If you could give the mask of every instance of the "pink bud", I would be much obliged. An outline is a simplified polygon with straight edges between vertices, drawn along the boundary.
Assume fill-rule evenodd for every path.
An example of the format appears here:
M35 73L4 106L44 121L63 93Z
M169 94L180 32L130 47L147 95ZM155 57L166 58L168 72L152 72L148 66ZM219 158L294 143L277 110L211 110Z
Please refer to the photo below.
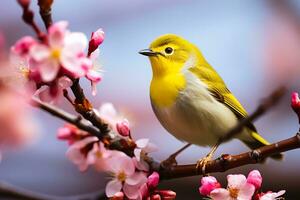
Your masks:
M176 193L174 191L168 190L159 190L155 192L157 193L161 196L162 200L174 200L176 197Z
M61 140L65 140L70 138L71 134L70 130L68 128L64 127L60 128L59 127L57 135L57 139Z
M29 36L24 36L26 37L23 37L17 41L15 45L11 47L11 51L16 54L22 57L28 55L29 51L32 46L32 45L36 44L36 43L35 39Z
M247 182L255 186L256 189L259 189L261 187L262 181L262 177L259 171L257 170L253 170L248 174L247 181Z
M104 33L102 29L98 29L98 30L92 33L91 38L89 42L89 44L88 55L89 55L96 50L99 46L104 40Z
M152 190L150 189L154 189L158 186L159 180L159 174L157 172L153 172L148 178L147 184L149 189Z
M125 119L121 122L119 122L116 124L116 128L119 134L125 137L129 136L130 134L129 121L126 119Z
M23 8L27 8L29 5L30 4L30 0L18 0L18 2Z
M151 195L150 200L161 200L161 196L158 194L153 194L155 195Z
M217 181L215 177L211 176L205 176L207 177L202 177L201 182L201 187L199 189L200 194L204 196L209 196L212 190L217 189L215 188L220 188L221 186L219 182Z
M299 120L299 124L300 122L300 103L299 94L297 92L293 92L292 94L291 101L291 106L292 108L298 116Z

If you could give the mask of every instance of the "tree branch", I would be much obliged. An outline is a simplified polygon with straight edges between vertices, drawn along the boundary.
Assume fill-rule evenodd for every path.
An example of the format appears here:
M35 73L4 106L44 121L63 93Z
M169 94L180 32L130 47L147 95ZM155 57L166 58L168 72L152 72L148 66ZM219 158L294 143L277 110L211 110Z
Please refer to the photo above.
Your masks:
M252 114L242 120L232 129L223 137L220 139L219 143L221 143L225 142L229 140L241 132L244 127L245 126L250 123L254 121L261 116L272 107L277 104L286 91L286 88L282 86L280 87L279 87L271 93L268 97L264 99L261 103Z
M52 24L52 17L51 8L53 1L54 0L38 0L38 5L40 9L39 11L46 28L48 29Z
M73 86L72 84L71 89L75 97L75 101L74 104L75 110L79 113L86 119L90 121L94 126L98 128L103 136L107 135L109 132L110 131L107 124L104 123L101 118L97 116L93 109L93 107L89 100L86 98L83 90L80 85L79 80L80 79L75 79L73 82Z
M54 116L59 118L76 126L81 129L90 133L90 134L95 136L99 138L100 139L102 139L102 135L94 126L90 125L82 120L81 117L75 116L60 109L54 106L44 102L40 101L38 98L32 97L31 101L30 99L30 104L35 107L37 107L49 113Z
M291 150L295 149L300 148L300 133L298 132L295 136L285 140L276 143L261 147L257 149L251 151L236 155L232 155L224 154L219 158L214 160L207 163L206 166L205 172L208 173L223 172L231 169L250 164L255 164L261 162L266 158L272 155ZM202 166L197 168L195 163L188 165L181 165L170 167L169 169L165 169L161 168L157 169L162 179L171 179L192 176L198 175L202 175Z

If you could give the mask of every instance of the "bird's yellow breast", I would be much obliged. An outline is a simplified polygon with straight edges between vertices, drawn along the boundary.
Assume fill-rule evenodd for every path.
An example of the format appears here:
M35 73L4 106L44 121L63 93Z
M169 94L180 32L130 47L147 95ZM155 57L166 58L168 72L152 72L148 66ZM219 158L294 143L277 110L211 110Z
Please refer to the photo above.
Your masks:
M173 74L167 75L160 77L156 77L154 76L151 82L150 91L150 95L152 103L159 107L167 107L173 105L173 104L178 96L180 91L184 89L186 85L186 81L183 75L184 74L179 73L177 74Z

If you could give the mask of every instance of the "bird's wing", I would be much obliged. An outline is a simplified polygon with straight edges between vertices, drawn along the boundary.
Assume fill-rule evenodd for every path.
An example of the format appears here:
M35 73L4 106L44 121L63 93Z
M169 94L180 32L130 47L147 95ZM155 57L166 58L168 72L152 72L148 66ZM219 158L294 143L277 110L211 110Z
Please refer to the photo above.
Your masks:
M239 120L246 118L248 114L247 113L246 111L240 103L236 98L229 90L220 76L215 72L213 68L209 66L208 67L204 66L206 67L196 67L190 68L190 71L197 75L200 79L206 83L208 87L208 89L214 98L221 103L222 103L228 107L236 116ZM252 123L250 123L246 126L255 132L256 132L256 128L255 127Z

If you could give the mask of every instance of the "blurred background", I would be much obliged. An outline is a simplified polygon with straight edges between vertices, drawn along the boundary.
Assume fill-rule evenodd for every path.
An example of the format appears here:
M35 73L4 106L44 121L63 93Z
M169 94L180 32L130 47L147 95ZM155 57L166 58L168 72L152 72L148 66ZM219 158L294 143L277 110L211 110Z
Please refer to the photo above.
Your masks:
M290 107L290 92L295 90L300 92L299 78L300 70L300 1L258 0L237 1L199 0L154 0L150 1L132 0L119 1L115 0L64 1L54 0L53 9L53 21L68 20L71 31L82 31L89 37L90 33L101 27L105 30L106 36L104 43L100 46L101 56L101 63L105 72L103 80L98 86L98 93L96 97L89 96L96 108L104 102L111 102L128 117L134 125L132 132L134 138L148 137L154 143L160 147L159 151L153 154L156 159L162 160L183 145L164 130L153 114L149 99L149 87L152 74L148 59L138 54L139 50L147 48L152 40L161 34L174 33L182 36L194 43L200 48L210 64L219 72L231 90L250 113L256 108L262 98L268 95L277 85L284 84L288 86L289 91L279 105L258 120L255 124L260 133L271 142L273 142L293 136L299 128L297 119ZM64 155L68 145L56 139L57 128L65 123L41 111L33 109L35 120L39 127L38 136L34 142L24 148L4 153L0 166L0 180L24 189L45 194L59 196L69 196L100 191L104 189L107 177L91 169L82 174ZM215 175L226 184L226 175L230 173L247 173L253 169L259 169L263 176L263 191L277 191L283 189L287 190L285 197L289 199L298 199L300 179L299 167L300 165L299 150L287 152L283 163L270 160L262 165L250 165ZM14 0L1 0L0 5L0 38L3 49L8 51L17 39L25 35L35 35L21 19L22 10ZM179 199L201 199L198 190L200 177L193 177L161 182L161 188L176 190ZM178 157L179 163L192 163L207 154L210 148L191 147ZM221 146L216 155L224 153L238 153L248 150L240 141L232 141ZM38 24L43 27L35 0L32 0L32 7L35 11ZM72 108L63 101L58 105L71 112ZM91 94L88 82L83 81L87 94Z

